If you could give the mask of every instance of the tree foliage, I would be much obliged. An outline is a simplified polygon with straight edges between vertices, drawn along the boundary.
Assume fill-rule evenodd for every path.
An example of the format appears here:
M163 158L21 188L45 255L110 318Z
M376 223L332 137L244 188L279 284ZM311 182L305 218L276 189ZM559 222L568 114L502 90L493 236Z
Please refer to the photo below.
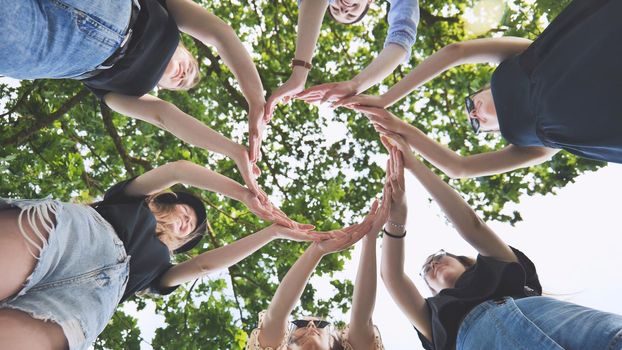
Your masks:
M170 161L185 159L202 164L241 182L233 161L190 146L154 126L119 115L102 106L79 82L67 80L22 81L17 88L0 83L0 96L6 104L0 120L0 196L22 198L53 197L64 200L91 202L116 182ZM335 119L347 126L347 135L329 145L321 131L332 121L319 117L317 108L297 101L278 107L264 142L261 184L271 197L282 199L282 209L294 219L315 224L321 230L335 229L361 216L372 198L381 192L384 171L372 162L373 156L384 151L374 130L363 116L347 110L336 110ZM156 304L158 313L166 317L166 327L158 329L151 345L157 349L242 349L246 334L256 326L257 313L266 308L280 280L304 249L304 244L279 241L269 245L229 270L230 280L205 278L190 286L184 286L168 298L134 298L140 310L150 301ZM464 155L504 147L504 142L493 135L481 137L468 132L463 104L464 96L488 82L494 67L466 66L448 72L413 93L392 108L394 112ZM290 75L289 61L295 49L297 8L295 0L197 1L231 25L251 50L268 95ZM518 201L520 194L546 194L561 188L580 174L604 165L561 152L548 164L499 175L451 182L485 218L515 223L521 219L519 213L503 211L506 204ZM202 76L200 84L189 92L156 92L160 96L225 135L245 143L247 105L235 81L215 50L185 36L184 40L200 60ZM387 1L376 1L362 25L343 26L326 18L307 85L350 79L374 58L381 48L387 31ZM382 86L370 89L371 94L400 80L416 64L446 44L467 39L462 14L473 2L461 0L432 0L421 2L421 20L412 59L388 77ZM201 193L209 209L210 233L204 245L191 251L192 255L214 248L249 234L265 226L241 204L210 193ZM515 0L498 27L485 34L535 38L542 30L543 19L552 19L569 1L540 0L536 1ZM142 339L135 319L119 310L96 343L96 348L137 349ZM335 293L329 300L319 300L312 285L306 288L299 312L326 315L333 309L347 310L352 290L351 282L333 280ZM328 278L342 267L350 252L325 257L316 272Z

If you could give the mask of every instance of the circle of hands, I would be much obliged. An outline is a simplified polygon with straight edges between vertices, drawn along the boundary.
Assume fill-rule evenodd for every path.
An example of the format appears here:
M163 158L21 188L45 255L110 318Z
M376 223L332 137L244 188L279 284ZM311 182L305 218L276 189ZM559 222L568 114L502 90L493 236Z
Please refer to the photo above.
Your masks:
M406 123L385 109L379 96L359 95L353 83L347 82L326 83L304 90L305 76L299 79L295 73L281 86L275 90L262 108L251 106L249 110L249 148L240 161L235 161L249 189L244 202L250 210L261 219L272 222L278 237L298 241L313 241L319 250L326 254L344 250L368 235L376 235L388 219L392 203L401 203L405 200L404 191L404 167L402 153L409 151L409 147L400 134L400 130ZM329 102L333 108L343 107L362 112L368 117L375 129L382 135L381 140L389 154L386 169L386 175L382 199L374 199L368 213L361 222L344 228L325 232L314 231L314 225L300 223L291 219L268 199L267 194L258 186L256 179L261 173L256 163L262 159L260 149L264 132L271 119L277 104L281 102L287 103L293 99L299 99L311 104Z

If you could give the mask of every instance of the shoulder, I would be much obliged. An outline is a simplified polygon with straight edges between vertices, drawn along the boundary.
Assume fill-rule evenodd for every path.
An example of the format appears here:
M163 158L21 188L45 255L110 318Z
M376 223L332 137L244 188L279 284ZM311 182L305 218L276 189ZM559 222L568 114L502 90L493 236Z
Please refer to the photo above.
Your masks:
M339 340L342 346L346 350L355 350L350 343L348 339L349 329L349 325L339 331ZM384 350L384 348L381 337L380 332L376 325L373 326L374 332L374 337L373 350Z
M268 347L262 347L259 341L259 335L263 326L264 318L267 310L264 310L258 314L258 323L257 328L253 329L251 333L248 338L245 350L287 350L287 341L289 338L289 328L285 333L280 345L276 348Z

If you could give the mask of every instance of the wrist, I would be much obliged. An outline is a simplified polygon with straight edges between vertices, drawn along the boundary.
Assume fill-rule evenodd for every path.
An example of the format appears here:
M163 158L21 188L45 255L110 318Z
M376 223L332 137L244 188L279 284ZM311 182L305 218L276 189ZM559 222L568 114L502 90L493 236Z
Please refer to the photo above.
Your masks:
M387 222L390 222L399 225L405 225L407 221L407 214L406 210L402 210L398 209L399 210L392 209L388 217L388 218ZM392 225L390 226L394 226L396 225Z
M363 83L360 79L359 76L357 76L348 81L348 83L353 90L355 96L361 93L363 89Z
M304 254L307 254L313 258L318 260L318 261L325 255L329 254L329 252L326 252L321 249L320 248L317 243L312 243L307 249Z
M296 83L300 84L304 86L305 83L307 79L309 72L310 71L306 68L301 66L295 66L292 68L292 72L289 79Z
M254 109L261 110L263 111L266 101L263 95L262 93L262 95L245 97L249 107L249 111L251 111Z
M276 224L272 224L264 229L265 230L262 230L270 242L271 241L281 238L278 231L277 226Z

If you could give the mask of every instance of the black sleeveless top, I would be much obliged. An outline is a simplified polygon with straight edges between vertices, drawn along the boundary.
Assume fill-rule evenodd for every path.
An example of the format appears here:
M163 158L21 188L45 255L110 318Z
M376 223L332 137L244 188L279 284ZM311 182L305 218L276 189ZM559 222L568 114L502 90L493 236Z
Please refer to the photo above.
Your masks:
M145 196L133 197L126 195L123 189L134 179L130 179L119 183L107 190L102 201L95 204L94 209L111 224L118 236L122 240L128 256L130 256L129 279L121 303L137 292L147 289L151 292L159 294L170 294L178 287L162 288L160 284L160 279L165 272L173 266L170 259L170 253L167 246L156 237L156 219L145 201Z
M96 76L82 81L100 100L109 92L114 92L126 95L141 96L151 91L158 83L179 43L179 31L176 23L168 11L166 5L166 0L139 0L141 9L133 29L133 33L125 56L111 68L103 71Z
M442 290L435 296L426 299L431 318L432 343L417 330L421 343L426 350L450 350L455 349L455 343L460 325L465 316L474 308L483 302L507 296L517 299L529 296L542 295L542 289L533 263L530 259L517 249L510 247L518 259L518 262L504 262L488 257L478 255L476 264L468 268L456 281L455 287Z
M502 62L494 73L491 82L491 89L498 117L501 134L511 143L520 146L541 146L560 148L579 156L599 160L622 163L622 112L620 106L622 91L622 0L574 0L562 12L524 52Z

